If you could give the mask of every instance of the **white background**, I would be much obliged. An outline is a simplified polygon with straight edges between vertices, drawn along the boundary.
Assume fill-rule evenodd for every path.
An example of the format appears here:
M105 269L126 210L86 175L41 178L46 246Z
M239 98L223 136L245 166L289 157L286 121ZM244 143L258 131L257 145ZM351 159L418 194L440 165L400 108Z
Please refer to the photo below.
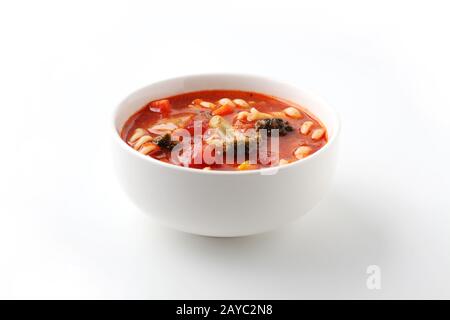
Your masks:
M448 4L444 1L230 1L212 1L7 1L0 3L0 162L0 298L443 298L450 298L450 117L449 90L450 58ZM191 236L162 228L133 206L123 193L112 171L109 130L111 109L130 92L154 81L184 74L221 71L252 73L275 77L319 93L340 112L343 123L341 155L334 187L323 201L305 217L279 231L249 238L219 239ZM366 286L366 266L377 264L382 270L382 290L370 290Z

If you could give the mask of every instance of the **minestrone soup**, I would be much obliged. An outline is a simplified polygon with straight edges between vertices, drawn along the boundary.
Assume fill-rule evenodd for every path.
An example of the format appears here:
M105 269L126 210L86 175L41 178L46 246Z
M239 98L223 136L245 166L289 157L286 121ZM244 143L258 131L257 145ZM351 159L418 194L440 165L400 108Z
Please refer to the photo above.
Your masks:
M309 156L327 144L327 129L311 114L302 107L279 98L259 93L230 90L211 90L186 93L149 102L127 120L122 129L121 138L131 147L142 154L172 164L207 170L249 170L288 164Z

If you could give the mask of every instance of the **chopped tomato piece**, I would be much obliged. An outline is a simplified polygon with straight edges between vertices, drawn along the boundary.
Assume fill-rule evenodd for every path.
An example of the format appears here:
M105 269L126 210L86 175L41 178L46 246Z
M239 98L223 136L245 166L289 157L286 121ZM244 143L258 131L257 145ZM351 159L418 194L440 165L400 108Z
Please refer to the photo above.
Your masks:
M251 129L255 127L254 122L248 123L240 121L242 120L238 120L234 122L234 127L237 129Z
M163 99L161 100L153 101L149 103L149 107L151 111L155 112L166 113L170 113L171 109L171 105L169 100L167 99Z
M208 120L203 120L203 119L201 120L195 120L195 122L193 121L188 125L187 125L185 129L188 130L192 137L193 135L194 137L195 126L197 121L197 125L201 128L201 131L198 131L202 134L204 134L208 128ZM198 121L202 123L199 125Z

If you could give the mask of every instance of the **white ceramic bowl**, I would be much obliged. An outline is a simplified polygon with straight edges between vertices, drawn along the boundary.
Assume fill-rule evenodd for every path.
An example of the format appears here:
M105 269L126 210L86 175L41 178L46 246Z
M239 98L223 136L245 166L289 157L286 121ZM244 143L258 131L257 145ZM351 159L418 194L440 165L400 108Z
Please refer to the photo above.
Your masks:
M276 228L303 215L319 202L330 185L335 170L337 159L339 129L340 125L337 113L321 99L290 85L267 78L256 76L236 74L204 74L179 77L155 83L138 90L131 94L117 106L114 115L113 147L115 167L119 180L127 194L138 207L167 226L190 233L209 236L229 237L256 234ZM327 129L329 140L325 146L312 155L302 160L280 167L275 174L268 169L245 171L210 171L187 168L165 163L139 153L127 145L119 136L119 132L127 119L149 101L187 92L212 89L233 89L257 92L279 97L299 104L321 120Z

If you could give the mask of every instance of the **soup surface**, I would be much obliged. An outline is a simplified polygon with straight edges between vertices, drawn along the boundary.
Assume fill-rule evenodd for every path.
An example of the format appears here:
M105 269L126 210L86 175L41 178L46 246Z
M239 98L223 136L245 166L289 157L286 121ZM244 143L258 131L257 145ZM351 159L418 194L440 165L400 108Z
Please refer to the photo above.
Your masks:
M127 120L121 131L121 137L127 144L138 152L162 161L178 165L207 170L249 170L281 165L305 158L317 151L327 143L327 133L325 127L315 117L300 106L282 99L258 93L229 90L213 90L186 93L149 102Z

